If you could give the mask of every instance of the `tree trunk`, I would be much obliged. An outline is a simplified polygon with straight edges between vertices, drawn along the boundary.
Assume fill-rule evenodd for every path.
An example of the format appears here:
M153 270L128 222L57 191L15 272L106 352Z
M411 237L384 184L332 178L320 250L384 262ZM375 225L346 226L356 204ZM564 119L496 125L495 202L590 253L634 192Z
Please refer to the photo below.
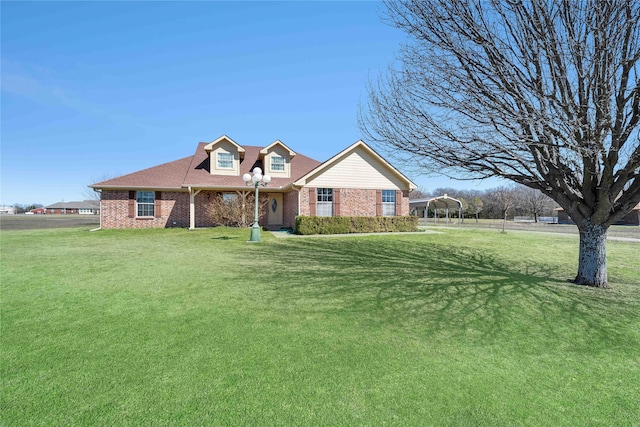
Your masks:
M588 219L579 227L580 237L578 273L573 283L580 285L607 288L606 241L608 227L605 228L600 225L594 225Z

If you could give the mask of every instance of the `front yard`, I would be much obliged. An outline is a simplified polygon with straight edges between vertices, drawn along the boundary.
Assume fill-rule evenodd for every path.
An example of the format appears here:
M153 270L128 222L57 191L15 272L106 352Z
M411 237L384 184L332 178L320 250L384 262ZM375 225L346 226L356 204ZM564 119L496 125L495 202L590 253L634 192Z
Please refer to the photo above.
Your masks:
M440 234L278 239L263 231L263 244L247 244L248 230L222 228L206 230L128 230L88 232L86 228L1 231L1 425L351 425L555 425L640 425L640 359L640 243L608 242L609 277L613 290L584 289L565 282L576 274L577 236L524 233L499 233L494 230L440 229Z

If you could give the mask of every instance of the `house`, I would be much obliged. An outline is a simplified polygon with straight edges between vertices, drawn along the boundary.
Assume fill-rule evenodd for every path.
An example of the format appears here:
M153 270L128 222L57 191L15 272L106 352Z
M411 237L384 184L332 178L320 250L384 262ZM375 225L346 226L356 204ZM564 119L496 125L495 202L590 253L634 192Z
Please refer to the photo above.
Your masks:
M640 202L628 214L619 221L614 224L616 225L631 225L640 226ZM570 218L563 208L557 208L553 211L557 212L558 224L574 224L573 220Z
M294 228L296 216L405 216L409 215L409 193L417 186L362 141L358 141L333 157L322 163L296 152L279 140L263 147L240 145L224 134L212 142L200 142L191 156L91 185L96 190L101 192L101 228L116 228L210 227L215 225L211 216L214 198L220 195L233 197L253 194L253 187L247 187L241 176L259 167L272 178L271 182L260 190L260 197L266 207L260 213L260 224L271 229Z
M87 200L83 201L60 202L44 207L44 214L60 214L64 215L71 214L87 214L89 215L98 214L100 209L100 202L96 200Z
M16 210L15 207L11 206L0 206L0 215L14 215L16 214Z

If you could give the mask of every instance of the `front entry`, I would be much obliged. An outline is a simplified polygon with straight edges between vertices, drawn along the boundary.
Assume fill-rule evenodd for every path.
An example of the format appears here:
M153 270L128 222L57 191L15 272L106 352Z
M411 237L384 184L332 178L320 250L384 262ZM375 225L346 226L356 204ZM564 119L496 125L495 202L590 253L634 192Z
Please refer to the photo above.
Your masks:
M283 223L283 202L282 193L269 193L268 203L267 207L268 211L268 226L281 226Z

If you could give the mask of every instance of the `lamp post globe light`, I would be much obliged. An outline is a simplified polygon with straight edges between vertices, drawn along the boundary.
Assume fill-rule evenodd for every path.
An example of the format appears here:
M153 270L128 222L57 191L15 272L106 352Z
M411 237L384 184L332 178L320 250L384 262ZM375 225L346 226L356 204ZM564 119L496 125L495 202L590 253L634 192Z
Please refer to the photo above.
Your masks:
M255 188L255 197L254 222L252 226L250 239L249 242L260 242L261 240L260 234L258 201L259 199L259 186L267 186L271 180L270 175L262 175L262 169L256 166L253 170L253 175L246 173L243 176L243 180L247 186L253 185Z

